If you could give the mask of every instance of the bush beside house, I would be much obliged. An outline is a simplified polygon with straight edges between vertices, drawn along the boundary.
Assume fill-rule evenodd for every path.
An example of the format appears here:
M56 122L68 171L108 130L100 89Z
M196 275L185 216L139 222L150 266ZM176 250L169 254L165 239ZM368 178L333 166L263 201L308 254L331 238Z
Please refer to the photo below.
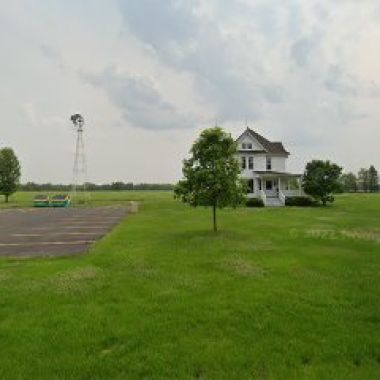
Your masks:
M291 197L286 197L285 201L285 205L288 206L313 206L315 203L312 198L311 198L307 196L289 196Z
M263 203L262 199L256 198L248 198L246 202L246 206L249 207L264 207L264 203Z

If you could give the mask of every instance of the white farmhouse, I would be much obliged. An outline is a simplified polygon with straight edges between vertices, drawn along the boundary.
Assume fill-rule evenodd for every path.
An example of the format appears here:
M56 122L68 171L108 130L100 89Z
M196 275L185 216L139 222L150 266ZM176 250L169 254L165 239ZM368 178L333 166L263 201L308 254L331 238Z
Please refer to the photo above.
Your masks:
M301 184L301 174L291 174L286 171L286 161L289 155L281 142L271 142L256 132L247 127L237 140L239 158L241 165L241 176L248 181L248 197L254 197L261 198L266 206L281 206L285 205L285 198L288 196L294 196L303 195ZM298 185L298 190L289 190L289 181L294 178Z

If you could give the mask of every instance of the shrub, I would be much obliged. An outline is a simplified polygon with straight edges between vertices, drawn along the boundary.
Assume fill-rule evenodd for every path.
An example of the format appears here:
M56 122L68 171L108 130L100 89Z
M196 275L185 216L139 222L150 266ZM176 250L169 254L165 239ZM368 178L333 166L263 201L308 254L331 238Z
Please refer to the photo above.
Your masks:
M290 196L285 198L285 205L288 206L310 206L314 205L314 203L313 199L307 196Z
M264 207L264 204L262 200L258 198L248 198L246 202L246 206L249 207Z

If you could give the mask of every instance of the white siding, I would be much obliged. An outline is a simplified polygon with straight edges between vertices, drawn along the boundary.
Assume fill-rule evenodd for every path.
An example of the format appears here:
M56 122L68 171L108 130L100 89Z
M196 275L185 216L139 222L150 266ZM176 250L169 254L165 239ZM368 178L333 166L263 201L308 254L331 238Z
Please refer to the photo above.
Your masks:
M286 159L285 157L281 157L275 156L276 157L272 157L272 171L285 172L286 170Z
M254 160L254 170L259 171L266 171L266 156L261 154L257 155L255 155Z
M264 149L262 147L249 133L246 132L239 138L238 143L238 149L242 149L242 144L245 143L251 143L252 145L252 149L255 150L260 150Z
M286 157L265 155L263 154L250 154L240 153L238 158L239 162L239 165L241 165L241 157L246 157L246 169L241 172L242 176L248 178L254 177L252 171L267 171L267 157L271 157L272 162L272 166L271 171L282 172L286 172ZM248 168L248 157L253 155L254 159L254 166L253 170Z
M242 170L241 175L245 178L253 178L253 171L267 171L267 157L271 157L271 161L272 163L270 171L281 172L286 172L286 161L287 157L283 156L271 156L270 154L260 153L256 153L240 152L238 158L240 167L241 165L241 157L246 157L246 168ZM253 138L249 132L245 132L238 140L238 149L242 151L242 144L252 143L252 150L263 150L263 147ZM248 160L249 156L254 156L254 165L253 169L248 169Z

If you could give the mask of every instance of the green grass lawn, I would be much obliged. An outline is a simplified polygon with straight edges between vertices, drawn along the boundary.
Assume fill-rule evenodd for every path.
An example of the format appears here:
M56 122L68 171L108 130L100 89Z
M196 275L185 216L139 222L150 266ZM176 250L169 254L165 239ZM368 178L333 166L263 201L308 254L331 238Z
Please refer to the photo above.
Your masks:
M193 209L174 201L170 192L119 192L91 194L91 205L122 204L131 199L141 201L140 213L127 218L112 232L93 247L87 255L69 258L28 260L0 260L0 379L289 379L380 379L380 195L340 195L333 206L325 208L294 208L225 210L219 213L220 233L211 233L211 210ZM10 206L29 206L33 195L24 193L12 197Z

